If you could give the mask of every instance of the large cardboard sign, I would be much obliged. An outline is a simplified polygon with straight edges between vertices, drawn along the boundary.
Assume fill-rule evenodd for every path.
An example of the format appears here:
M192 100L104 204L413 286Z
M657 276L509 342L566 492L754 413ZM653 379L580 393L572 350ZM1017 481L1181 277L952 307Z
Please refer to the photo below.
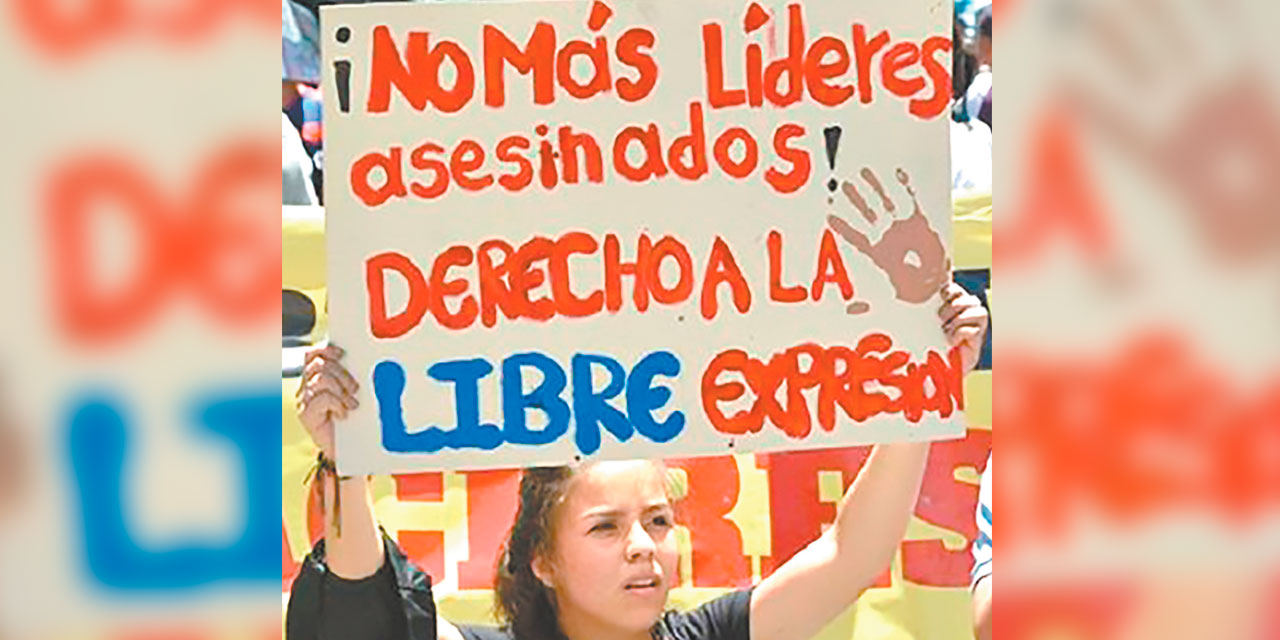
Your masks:
M361 385L352 427L339 430L339 467L347 473L518 466L600 458L661 457L817 448L962 434L963 388L958 360L946 352L936 313L951 264L947 121L951 14L938 2L886 0L861 3L545 2L334 7L323 14L328 183L326 197L331 333Z

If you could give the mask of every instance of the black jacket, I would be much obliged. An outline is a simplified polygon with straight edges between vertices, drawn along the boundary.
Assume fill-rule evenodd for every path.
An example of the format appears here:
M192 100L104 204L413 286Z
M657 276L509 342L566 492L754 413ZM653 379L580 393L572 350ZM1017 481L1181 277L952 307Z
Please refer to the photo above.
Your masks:
M433 640L437 637L435 604L432 596L430 576L411 563L393 541L384 537L386 555L382 568L374 575L359 581L345 580L329 573L325 560L325 544L323 540L318 542L304 561L299 574L293 583L286 615L286 640ZM380 583L395 587L401 597L395 603L375 595L383 589L370 589L370 583ZM400 611L388 611L386 615L371 615L370 607L395 606ZM388 628L371 628L370 620L388 621Z

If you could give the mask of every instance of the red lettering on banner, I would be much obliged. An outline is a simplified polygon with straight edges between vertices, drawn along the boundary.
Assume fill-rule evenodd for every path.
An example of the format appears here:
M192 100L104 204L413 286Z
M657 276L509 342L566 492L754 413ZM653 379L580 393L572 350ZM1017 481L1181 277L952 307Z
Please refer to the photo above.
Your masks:
M349 176L352 192L367 206L381 205L394 196L405 197L408 192L404 184L401 163L403 151L399 146L392 146L385 155L377 152L364 155L353 163ZM443 150L433 145L425 145L413 152L412 157L416 168L420 160L424 165L428 162L422 155L427 151ZM434 192L415 183L413 192L421 197ZM374 187L373 182L374 170L382 170L383 180L381 186ZM438 179L434 185L442 194L448 183L440 184Z
M783 172L773 166L766 170L765 179L777 193L793 193L808 182L812 166L808 152L788 145L790 141L805 136L808 132L803 126L795 124L783 124L774 133L774 150L778 158L792 166L789 171Z
M499 308L508 319L513 319L519 315L510 290L506 283L508 271L507 265L514 253L514 247L502 240L490 240L480 244L477 254L478 274L480 293L482 322L487 328L496 325L496 312ZM495 249L501 253L501 260L495 264L491 255Z
M1039 360L1016 355L1000 365L1008 374L994 408L1000 421L1018 425L1035 419L1034 433L1013 429L1002 437L1002 456L1026 470L1017 493L1001 501L1013 515L1001 520L1004 548L1016 548L1026 537L1055 541L1075 527L1073 504L1110 526L1127 527L1171 513L1209 513L1240 526L1269 513L1280 495L1280 468L1274 462L1274 452L1280 451L1280 437L1273 425L1280 405L1280 379L1274 379L1243 392L1213 366L1194 356L1185 341L1169 333L1145 336L1096 361L1060 358ZM1100 453L1094 445L1104 437L1107 451Z
M502 107L506 100L506 80L505 69L508 64L522 75L533 75L533 102L542 106L554 102L556 84L574 99L585 100L616 88L620 99L631 102L645 98L656 84L658 69L649 52L656 40L653 33L643 28L628 29L618 40L615 51L619 62L637 73L636 79L621 77L614 84L607 39L600 35L589 42L585 40L570 40L558 48L555 26L541 21L533 30L522 49L498 28L486 24L483 33L485 60L486 106ZM597 4L590 17L588 27L595 31L602 27L612 13L603 4ZM585 57L592 69L591 78L580 83L572 74L574 57Z
M883 30L869 39L866 34L867 30L864 24L854 23L852 27L852 43L857 72L858 92L861 103L869 104L873 101L872 82L873 75L870 71L873 57L890 42L890 38L887 30Z
M934 36L927 39L922 46L921 59L926 73L930 78L934 93L928 98L914 98L909 103L909 112L922 119L931 119L946 110L950 103L951 70L949 64L940 61L935 57L937 52L951 52L953 46L951 37Z
M484 165L486 155L480 144L472 140L462 140L451 155L450 170L457 184L465 190L470 191L480 191L493 184L494 179L491 174L475 177L467 175Z
M980 486L958 481L954 471L967 465L981 472L991 451L992 440L991 431L984 429L968 429L965 439L940 441L932 443L921 490L921 498L915 507L915 515L926 522L959 534L969 543L956 550L947 549L939 539L923 540L907 540L902 543L902 575L907 581L927 587L960 588L969 586L973 560L970 546L977 536L975 513Z
M429 306L427 285L422 273L407 257L395 252L387 252L370 257L366 262L366 288L368 292L368 301L371 333L378 338L395 338L403 335L419 323ZM409 295L405 308L393 316L389 316L386 309L385 278L388 271L397 272L408 286Z
M772 555L762 564L764 575L769 574L822 534L824 526L834 523L839 502L820 501L819 486L819 471L839 472L842 477L842 492L850 485L869 456L871 447L844 448L789 452L784 454L760 454L756 456L759 464L769 471ZM888 566L871 588L887 587L891 585L889 570Z
M1029 160L1028 175L1021 199L1015 205L1011 222L997 226L994 232L998 240L993 239L993 257L1003 264L1010 264L1036 256L1044 255L1046 244L1062 236L1068 236L1081 252L1096 263L1111 251L1111 231L1104 222L1111 217L1104 209L1095 177L1091 176L1078 142L1080 138L1073 117L1064 111L1053 109L1042 115L1027 140Z
M370 81L367 108L368 113L384 113L389 111L392 87L416 110L423 111L430 105L445 113L457 112L469 102L475 90L475 74L468 52L453 40L441 39L432 45L429 32L409 32L403 58L388 26L378 25L372 31L372 49L369 75ZM446 88L441 84L441 67L447 62L455 69L453 86Z
M690 102L688 131L671 139L666 147L658 123L635 124L624 127L602 144L593 133L574 129L570 124L558 127L557 135L548 139L549 127L545 124L535 125L538 163L537 178L542 190L553 191L565 185L603 184L606 159L616 177L636 184L665 179L671 176L696 183L709 175L708 140L702 104ZM404 147L395 145L362 153L350 164L349 177L351 193L366 206L374 209L394 199L434 200L446 195L451 184L472 192L484 191L496 183L509 192L520 192L534 184L534 167L527 154L536 141L523 134L505 135L493 150L505 173L483 171L488 150L476 140L460 139L451 150L429 140L409 149L407 168ZM776 161L763 171L763 181L778 193L793 193L808 183L813 168L809 151L800 144L807 130L799 124L785 123L776 128L771 138ZM711 155L720 174L734 180L745 180L758 173L764 163L756 133L734 125L717 133L711 143ZM421 179L413 179L413 170L424 174Z
M745 77L737 81L726 79L725 36L720 23L702 24L706 102L712 110L737 106L786 108L806 99L827 107L838 107L859 94L862 103L873 102L875 76L889 94L906 100L909 114L926 121L942 115L950 101L950 71L944 54L951 52L950 38L938 35L920 41L894 40L887 29L869 36L866 24L853 23L847 36L822 35L807 44L801 4L787 6L786 54L765 64L760 43L747 42L743 49ZM588 100L608 92L629 103L646 98L656 85L659 71L651 51L656 38L648 29L634 28L622 33L611 56L606 34L558 43L556 25L540 21L520 44L491 24L482 28L484 105L494 110L506 106L508 67L528 79L533 104L544 106L555 102L558 87L574 100ZM559 157L566 184L580 184L577 151L584 151L589 183L603 183L604 161L611 161L613 173L623 180L644 183L675 174L679 179L698 180L708 173L703 105L695 100L689 110L689 132L664 149L661 127L669 123L636 123L621 127L611 138L601 141L591 132L570 133L572 124L561 125L559 143L546 139L548 124L536 125L539 185L552 191L561 184L555 161ZM477 83L471 55L456 42L413 30L398 42L387 25L373 27L367 114L389 111L393 91L418 112L433 107L447 114L468 106ZM372 208L394 197L438 198L446 194L449 177L466 191L481 191L495 182L512 192L532 185L532 167L528 158L514 151L532 149L534 140L520 135L504 137L494 150L502 162L516 165L516 172L499 177L482 171L487 148L475 140L462 140L447 166L426 157L427 152L443 153L441 146L428 142L410 151L415 168L436 173L429 187L413 182L405 191L402 147L364 152L351 167L353 192ZM771 139L778 166L760 160L760 147L768 139L740 126L728 126L709 142L719 172L732 179L745 180L765 164L764 181L778 193L792 193L808 182L811 170L809 151L791 143L804 135L804 128L792 122L775 127ZM603 5L588 18L588 27L598 32L613 14ZM743 24L753 30L773 18L762 12ZM444 87L440 76L446 64L455 70L452 86ZM387 175L380 187L373 187L370 175L378 168ZM614 62L628 68L635 77L614 74ZM590 69L588 78L573 74L574 68Z
M668 460L669 465L687 472L688 493L677 505L677 521L690 529L693 546L693 587L734 588L746 585L751 579L750 558L743 553L742 531L727 516L743 498L736 461L728 456ZM762 572L767 575L822 533L822 527L835 522L839 500L820 500L819 471L840 472L842 496L872 451L870 447L846 448L756 455L757 465L766 470L770 489L772 555L762 559ZM468 558L458 562L460 589L492 589L493 569L518 507L519 469L463 472L466 479ZM989 430L969 429L965 439L933 443L915 516L971 540L975 537L974 512L977 501L977 486L955 480L955 470L965 465L980 468L990 452L991 435ZM967 586L972 561L968 547L950 552L938 539L902 542L902 572L905 579L921 586L951 588ZM444 575L443 531L402 529L397 536L409 559L437 577ZM403 502L438 502L443 499L443 476L437 472L396 476L396 499ZM290 556L287 535L281 534L285 557L282 571L287 589L298 569ZM312 490L308 513L314 541L321 535L319 504ZM888 568L873 587L890 587Z
M400 529L397 533L397 542L405 552L406 556L430 575L438 578L444 575L445 562L444 535L443 529L428 530ZM444 499L443 482L443 474L438 472L407 474L393 476L397 501L406 503L419 502L428 502L439 503ZM437 521L433 523L422 522L423 525L434 524L439 527L447 524L443 522Z
M824 36L815 40L805 59L805 77L809 93L821 104L834 107L842 104L854 94L854 87L847 85L829 83L830 79L841 76L848 71L850 62L848 53L843 42L831 36ZM822 62L830 54L835 54L833 61Z
M825 293L827 284L835 284L839 289L842 299L847 302L854 297L854 289L853 284L848 275L846 267L831 230L824 229L818 254L818 263L815 277L811 286L811 296L813 301L820 301Z
M491 107L502 107L505 103L505 66L509 65L522 74L533 74L533 103L541 105L550 104L554 99L554 52L556 45L556 34L552 24L541 22L535 26L522 51L499 28L486 24L483 29L485 84L485 104Z
M518 491L521 473L517 470L488 470L463 472L467 489L467 524L469 557L458 564L459 589L492 589L494 574L501 548L515 519L518 507Z
M769 260L769 280L770 300L777 302L799 302L807 299L806 290L801 286L783 286L782 281L782 237L779 231L771 230L767 238L767 245Z
M157 37L167 45L186 47L197 46L226 26L237 13L252 19L261 26L269 27L280 24L273 5L257 0L245 0L229 2L207 2L203 0L188 0L184 3L151 3L140 0L86 0L74 3L51 2L47 0L15 0L12 4L16 24L20 32L43 52L62 60L82 54L113 39L122 40L142 34Z
M532 163L522 155L515 153L514 149L526 150L530 148L530 143L528 139L521 136L513 135L505 138L499 143L496 153L499 160L506 163L514 163L518 169L512 174L505 174L498 178L499 184L506 190L510 192L520 191L532 183L534 173Z
M883 87L899 98L910 98L908 112L921 119L934 119L944 111L951 82L947 65L933 57L937 51L950 50L950 37L934 36L922 43L907 41L892 42L887 29L868 40L866 25L853 23L850 41L824 34L807 44L802 4L792 3L787 6L787 54L764 67L760 45L755 42L745 43L742 54L744 77L737 83L726 78L725 35L720 23L712 22L701 25L707 104L716 109L744 106L760 109L767 100L772 107L784 108L807 98L826 107L838 107L855 95L854 81L863 104L873 102L872 82L875 75L875 56L888 46L880 61L879 74ZM744 22L744 29L750 33L771 18L763 11ZM931 85L932 92L929 98L914 98ZM925 76L905 77L904 72L921 70Z
M637 259L633 262L624 262L621 258L620 242L615 235L610 234L605 237L604 250L604 271L606 307L612 314L619 311L622 305L622 287L621 280L624 275L633 277L633 304L638 311L645 311L648 307L648 287L645 279L649 271L648 266L652 243L647 234L642 234L637 243Z
M676 505L678 522L689 529L692 548L693 586L715 588L748 586L752 577L750 561L743 553L742 535L735 523L726 517L741 500L739 472L735 460L729 456L677 459L667 461L670 466L685 470L688 480L689 493Z
M925 87L925 81L920 77L903 78L899 75L901 71L918 63L920 59L920 48L917 44L909 42L899 42L891 47L883 56L881 60L884 87L890 92L901 97L910 97Z
M553 298L541 297L533 300L529 294L547 281L547 271L534 268L534 263L549 259L554 245L552 241L544 237L534 237L525 243L511 260L511 269L508 274L514 299L524 316L537 321L549 320L556 312Z
M718 308L717 292L720 284L728 284L731 290L733 303L738 312L745 314L751 307L751 292L748 284L739 267L731 250L721 237L717 236L714 241L707 267L701 297L701 312L704 319L711 320L716 316Z
M1008 596L1002 595L999 606L1001 633L1013 638L1036 638L1051 634L1085 638L1118 638L1128 616L1138 604L1141 596L1136 587L1109 577L1065 584L1039 585L1034 583L1020 584L1010 589ZM1009 521L1002 518L1002 527Z
M478 313L478 304L472 295L466 295L469 285L467 279L447 277L449 270L454 266L465 267L473 263L473 255L471 249L465 246L454 246L448 248L438 256L433 266L429 287L432 312L441 326L452 329L460 329L471 325ZM463 296L459 309L456 313L448 309L448 297Z
M619 97L628 102L636 102L647 97L655 86L659 75L659 70L651 54L651 50L656 41L656 37L650 30L642 28L634 28L625 32L617 43L617 56L620 62L632 68L637 74L637 78L633 80L624 77L617 79L616 88Z
M632 103L647 97L657 82L658 70L650 52L657 38L645 28L632 28L620 35L614 51L619 63L635 73L635 77L621 77L614 83L607 37L598 36L591 40L570 40L558 46L555 25L541 21L532 30L521 47L496 26L485 25L482 31L483 57L481 75L484 86L484 104L491 108L502 108L506 103L508 66L519 74L532 76L531 93L535 105L546 105L555 102L557 85L573 99L584 100L615 90L621 99ZM388 27L380 25L373 28L368 113L383 113L389 109L393 87L417 112L432 106L446 113L456 112L469 104L475 91L476 75L471 54L452 40L440 40L433 45L429 31L410 31L404 43L404 56ZM592 70L591 77L581 82L573 73L575 58L585 58ZM446 63L455 69L454 86L446 88L441 84L441 67ZM598 31L609 18L594 10L587 26Z
M600 291L595 291L585 298L578 297L569 286L569 258L574 255L592 255L598 250L598 243L589 233L573 232L567 234L554 245L549 263L553 300L557 307L565 315L571 317L585 317L599 312L603 306L604 294Z
M613 147L613 166L620 175L633 182L644 182L656 177L661 177L667 174L668 168L664 165L661 140L657 125L651 124L646 127L630 126L623 129L615 139ZM628 160L627 154L632 142L638 142L645 158L637 165Z
M708 166L703 109L699 102L690 102L689 109L690 133L675 138L668 150L668 163L675 174L684 180L696 181L708 173ZM687 150L688 159L685 158Z
M712 108L722 108L744 104L746 100L746 93L744 89L725 89L725 80L723 46L723 30L719 24L709 23L702 26L702 38L704 47L703 56L704 70L707 86L707 100Z
M672 236L663 236L655 242L643 233L637 240L635 261L624 261L620 241L615 234L605 234L602 245L586 232L572 231L555 238L533 237L518 247L497 239L483 241L475 252L465 245L450 246L435 257L429 277L408 257L391 250L365 259L365 280L371 332L377 338L399 338L418 326L429 310L440 327L459 331L473 325L478 318L485 327L496 326L499 311L507 318L546 321L556 317L585 317L604 312L616 313L624 306L624 275L632 278L630 298L636 310L646 312L652 302L673 307L689 300L697 288L694 258L683 242ZM717 293L720 285L727 285L735 308L742 314L750 311L751 290L731 250L722 238L717 237L706 260L700 309L708 321L718 313ZM813 291L820 297L827 282L836 283L847 300L854 292L829 232L825 232ZM596 260L602 272L602 287L591 292L574 288L572 274L583 269L570 267L570 260ZM930 377L938 386L946 381L940 370L946 366L940 359L915 368L910 364L905 375L910 383L917 377ZM386 278L395 275L405 283L408 297L398 309L388 309ZM774 268L780 269L781 236L771 235L769 251ZM938 398L931 396L907 401L910 408L927 405ZM534 292L546 284L552 295L534 298ZM798 286L793 291L808 296L809 289Z
M794 104L802 98L804 89L805 35L800 6L793 4L788 7L788 32L787 55L770 63L764 70L763 82L765 94L774 105L783 106ZM778 92L778 85L784 74L786 75L785 90Z
M582 100L590 98L600 93L610 91L612 83L607 45L605 37L596 37L593 44L582 41L570 41L560 50L556 57L557 78L560 84L570 96ZM573 61L574 56L584 57L591 62L592 70L591 79L584 83L579 83L572 75Z
M819 425L829 432L835 427L835 409L838 405L850 419L860 422L884 413L901 413L910 423L918 422L927 411L944 418L964 407L962 369L958 351L952 350L947 361L931 350L923 363L911 363L906 351L890 351L893 345L890 336L874 333L861 338L855 351L839 346L824 348L806 343L775 353L766 360L759 360L735 349L724 351L710 361L702 377L702 401L704 410L713 427L721 433L734 434L754 433L761 430L766 419L792 438L803 438L809 434L810 411L802 390L819 388L817 412ZM724 415L718 404L745 397L748 386L755 397L751 410L740 412L731 417ZM894 399L882 392L867 392L864 385L870 381L899 391ZM774 394L784 381L788 390L786 407L777 401ZM742 376L748 383L722 382L721 377L735 374ZM810 362L807 370L801 365L801 356L807 356Z
M767 468L770 488L773 555L765 565L769 573L822 534L822 525L834 524L839 502L820 500L818 481L820 471L840 472L842 492L846 491L869 456L870 446L836 449L757 455L763 467ZM930 523L964 535L970 543L977 536L974 518L978 495L978 486L956 481L953 474L957 467L970 465L981 468L990 453L991 435L989 430L969 429L965 440L933 442L915 515ZM932 587L963 587L968 585L972 561L969 545L954 552L945 549L939 539L929 540L907 540L902 543L902 575L909 582ZM878 588L892 585L887 567L873 586Z
M814 278L810 287L782 285L782 235L775 230L769 232L767 240L770 286L770 299L776 302L790 303L821 300L828 284L835 284L839 288L841 296L846 302L854 297L854 288L847 272L845 264L837 246L832 231L824 230L817 254L817 261Z
M161 193L136 164L118 156L98 155L76 158L55 170L46 187L46 217L55 318L74 343L99 344L132 337L158 316L164 303L184 287L195 293L210 315L232 329L253 326L279 313L278 283L267 275L279 272L279 228L238 214L234 202L271 184L275 179L271 150L256 143L235 143L212 154L196 173L187 198L174 200ZM136 262L123 284L106 285L95 249L100 243L91 236L92 222L109 211L117 213L138 245L133 255Z
M450 178L450 167L441 159L430 157L426 154L443 154L444 150L441 146L431 143L425 143L411 151L410 162L412 167L419 171L432 173L434 177L430 183L424 184L417 180L411 181L409 188L415 196L430 199L443 195L448 189ZM373 206L382 202L394 194L403 198L405 187L401 173L400 148L392 147L391 163L380 166L387 176L387 181L381 189L374 192L372 201L365 196L372 191L368 183L368 173L362 170L358 177L353 168L367 161L381 163L379 154L370 154L363 157L353 166L352 184L354 193L368 205Z
M741 127L731 127L718 136L713 146L713 155L721 169L729 176L740 179L748 177L756 170L759 159L758 145L751 133ZM736 142L740 143L743 150L740 159L735 159L732 150Z
M665 236L654 245L648 264L646 280L654 300L660 304L673 305L682 302L691 296L694 285L694 277L692 260L687 249L681 242L670 236ZM661 272L663 261L670 257L676 266L678 275L676 284L668 288L662 281Z
M590 182L599 183L603 182L603 162L602 153L599 145L591 135L583 133L574 133L571 127L565 126L558 129L560 151L561 149L564 181L569 184L575 184L579 182L578 150L581 149L586 170L587 178Z

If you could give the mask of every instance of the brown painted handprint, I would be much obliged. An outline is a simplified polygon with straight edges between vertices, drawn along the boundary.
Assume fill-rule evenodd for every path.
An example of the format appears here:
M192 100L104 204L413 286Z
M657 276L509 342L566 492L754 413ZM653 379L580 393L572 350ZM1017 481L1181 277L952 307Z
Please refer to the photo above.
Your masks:
M1237 35L1247 17L1225 3L1209 0L1157 5L1146 0L1118 0L1092 5L1077 22L1091 28L1079 30L1100 54L1099 63L1087 69L1068 69L1062 97L1102 141L1120 151L1135 166L1153 176L1185 205L1207 245L1221 258L1245 262L1275 254L1280 248L1280 219L1275 210L1280 197L1280 113L1274 94L1267 86L1268 71L1254 61L1266 58L1269 50ZM1142 45L1152 42L1169 43L1168 48L1153 54ZM1162 117L1152 117L1157 106Z
M852 182L844 181L840 188L848 202L860 213L862 219L873 228L884 227L883 232L875 242L844 218L833 214L828 216L828 223L840 237L869 258L888 276L898 300L920 305L934 297L950 276L950 262L943 241L932 227L922 210L908 174L900 167L896 172L897 179L912 200L912 210L904 217L897 217L899 209L890 198L876 174L870 168L863 168L859 174L876 194L883 206L883 213L878 215ZM855 303L849 307L849 313L859 313L866 310L866 303Z

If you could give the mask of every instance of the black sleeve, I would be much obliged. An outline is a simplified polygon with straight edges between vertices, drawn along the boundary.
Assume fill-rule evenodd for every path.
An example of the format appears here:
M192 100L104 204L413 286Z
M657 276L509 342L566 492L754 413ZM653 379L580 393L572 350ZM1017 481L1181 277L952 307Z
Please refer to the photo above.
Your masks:
M744 589L724 595L685 613L667 615L661 623L667 638L674 640L750 640L750 605L752 589Z
M346 580L330 573L324 561L323 541L319 542L308 557L293 584L286 615L286 636L292 640L436 640L435 611L429 576L407 561L393 541L385 539L387 554L382 567L374 575L358 580Z

